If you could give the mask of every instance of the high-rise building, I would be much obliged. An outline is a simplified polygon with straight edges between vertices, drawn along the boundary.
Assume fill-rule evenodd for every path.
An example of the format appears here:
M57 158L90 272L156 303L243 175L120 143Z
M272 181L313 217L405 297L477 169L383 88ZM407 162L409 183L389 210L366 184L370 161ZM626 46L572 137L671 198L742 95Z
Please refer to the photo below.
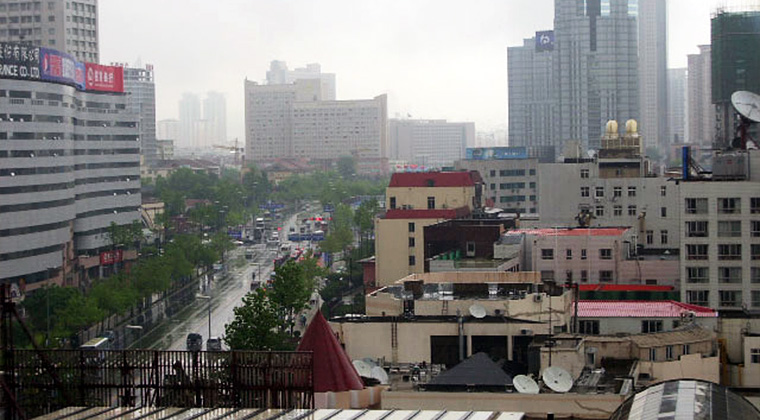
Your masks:
M203 102L203 118L208 126L208 131L209 141L213 144L225 145L227 143L226 118L226 99L223 93L215 92L208 92L206 97Z
M431 168L440 168L454 165L455 161L465 158L465 150L468 145L474 145L475 127L472 122L462 123L448 122L444 120L409 120L391 119L389 126L389 159L398 160Z
M639 125L646 147L658 147L663 153L672 139L668 138L667 85L667 11L666 0L638 0L638 37L640 112ZM629 14L635 2L629 2Z
M559 146L561 142L556 125L558 108L553 63L556 53L554 49L554 36L552 31L537 32L536 37L524 40L524 46L508 48L508 117L509 145L514 146Z
M75 286L83 279L97 277L127 257L126 253L114 253L107 231L112 222L123 225L140 219L139 208L141 204L139 115L131 112L121 86L113 85L92 93L73 80L46 81L9 79L0 77L0 138L4 145L0 153L0 281L17 286L22 292L53 284ZM39 67L39 54L30 54L26 68ZM97 71L117 74L122 68L95 65ZM9 60L0 59L0 65L8 65Z
M687 86L687 142L702 148L711 148L715 138L715 109L711 99L711 47L707 45L701 45L699 54L688 55Z
M0 41L20 43L50 48L66 52L78 60L99 63L99 39L98 0L90 0L71 1L65 0L33 1L0 0Z
M180 124L179 120L175 119L166 119L158 121L157 126L157 138L160 140L168 140L177 141L179 137L180 128Z
M555 0L555 47L554 68L559 108L557 125L563 131L559 134L562 141L577 140L587 147L598 149L607 120L625 121L629 119L639 119L638 64L637 31L638 0Z
M312 80L321 80L320 95L322 100L336 100L336 82L334 73L322 73L320 64L317 63L307 64L306 67L289 70L285 62L275 60L270 63L270 69L267 73L267 85L291 84L298 80L303 80L307 79Z
M141 153L146 164L152 164L156 162L158 155L156 141L156 115L155 86L152 65L146 65L145 68L124 66L124 89L127 94L127 105L129 112L139 115L139 121L141 145Z
M677 68L675 69L668 69L668 105L667 109L668 123L668 142L671 144L679 144L685 142L686 119L686 92L687 68Z
M385 94L369 100L325 101L320 100L323 83L318 79L298 79L292 84L262 85L246 80L245 85L246 155L249 160L263 162L278 158L302 158L326 162L333 161L341 156L353 156L356 160L358 172L368 174L387 172L387 100Z
M195 122L201 118L201 105L199 97L195 94L187 92L183 94L182 98L179 102L179 138L176 139L175 146L187 148L198 148L197 137L195 134Z
M716 121L717 131L715 148L725 148L730 146L735 136L735 115L731 100L731 96L734 92L742 90L760 94L760 35L760 11L743 11L731 12L719 10L717 14L711 19L712 102L716 107Z

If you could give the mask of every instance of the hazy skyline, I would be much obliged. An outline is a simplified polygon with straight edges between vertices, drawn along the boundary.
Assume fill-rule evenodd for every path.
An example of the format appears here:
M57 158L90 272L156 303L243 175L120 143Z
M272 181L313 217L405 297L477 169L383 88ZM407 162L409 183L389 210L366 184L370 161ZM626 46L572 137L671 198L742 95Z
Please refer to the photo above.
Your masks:
M507 123L507 47L519 45L536 31L553 28L553 0L481 0L473 2L418 0L411 1L291 0L272 2L237 0L164 0L160 1L132 0L128 3L114 0L100 0L100 62L151 63L155 68L157 119L178 118L178 100L184 92L218 91L225 94L227 101L228 138L244 140L243 79L263 82L271 60L284 60L291 69L315 62L321 64L323 72L336 73L337 99L365 99L387 92L389 118L397 115L474 122L479 131L505 128ZM668 68L686 67L686 54L697 53L697 45L710 42L709 18L718 0L670 0L668 8L669 39Z

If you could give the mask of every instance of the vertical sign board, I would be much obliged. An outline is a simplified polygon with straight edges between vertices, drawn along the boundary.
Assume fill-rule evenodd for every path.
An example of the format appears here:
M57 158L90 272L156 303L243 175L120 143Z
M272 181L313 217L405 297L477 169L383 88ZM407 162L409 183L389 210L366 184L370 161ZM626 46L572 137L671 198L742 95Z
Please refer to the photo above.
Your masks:
M108 66L91 63L85 63L86 73L86 90L113 92L124 92L123 73L123 67L117 66Z
M68 54L47 48L40 47L40 71L42 80L50 81L74 85L78 90L85 90L85 82L84 78L85 68L84 64L77 61Z
M13 78L29 80L40 80L40 48L12 43L0 42L0 77L7 78Z

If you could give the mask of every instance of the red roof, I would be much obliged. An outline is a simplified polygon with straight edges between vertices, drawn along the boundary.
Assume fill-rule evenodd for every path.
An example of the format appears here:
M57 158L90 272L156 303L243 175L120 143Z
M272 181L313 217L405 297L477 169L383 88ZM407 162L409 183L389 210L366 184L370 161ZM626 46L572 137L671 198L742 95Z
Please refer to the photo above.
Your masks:
M306 330L297 350L302 351L313 351L314 392L339 392L351 390L360 390L364 387L361 379L348 356L340 345L331 328L319 310Z
M638 301L608 300L582 300L578 302L578 317L583 318L679 318L682 313L691 312L695 313L695 317L700 317L713 318L718 316L717 311L710 308L689 304L673 301Z
M384 219L455 219L468 216L470 212L468 207L464 206L456 209L395 209L387 210Z
M627 284L583 284L578 286L580 291L638 291L659 292L661 291L666 292L674 290L674 286L658 285L649 285Z
M543 236L620 236L631 228L626 227L614 228L561 228L555 229L551 228L531 229L516 229L506 232L505 235L522 235L520 234Z
M461 187L474 186L478 180L479 176L477 173L469 172L426 172L421 173L393 173L388 187Z

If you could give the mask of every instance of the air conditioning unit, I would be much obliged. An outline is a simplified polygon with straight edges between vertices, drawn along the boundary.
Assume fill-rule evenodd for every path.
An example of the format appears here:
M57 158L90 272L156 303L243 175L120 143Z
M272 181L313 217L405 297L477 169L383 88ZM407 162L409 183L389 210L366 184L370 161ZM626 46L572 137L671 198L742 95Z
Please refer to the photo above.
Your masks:
M543 295L541 294L535 294L533 297L534 302L541 302L543 298Z
M533 335L533 330L529 329L521 329L520 331L521 335Z

